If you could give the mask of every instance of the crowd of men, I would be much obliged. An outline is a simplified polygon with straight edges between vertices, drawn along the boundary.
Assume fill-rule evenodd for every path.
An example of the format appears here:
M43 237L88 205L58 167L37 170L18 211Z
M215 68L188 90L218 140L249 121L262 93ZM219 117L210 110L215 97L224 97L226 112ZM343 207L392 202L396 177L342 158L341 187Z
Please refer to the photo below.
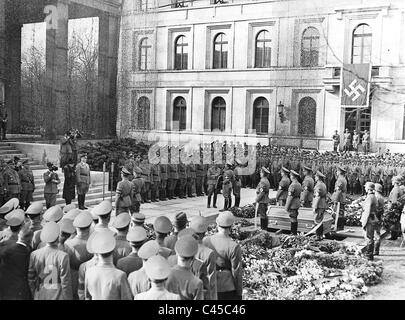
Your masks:
M145 226L145 216L139 212L132 215L127 212L118 213L111 222L113 207L109 200L102 201L90 211L77 209L72 203L63 208L57 205L52 207L43 212L43 202L34 202L25 210L19 208L19 199L13 198L0 208L0 299L5 300L23 299L48 300L131 300L205 300L242 299L242 256L241 247L230 238L230 229L235 220L231 212L223 212L216 219L218 232L207 236L208 226L206 218L199 216L189 221L185 212L178 212L173 223L165 216L157 217L153 224L153 234L149 227Z

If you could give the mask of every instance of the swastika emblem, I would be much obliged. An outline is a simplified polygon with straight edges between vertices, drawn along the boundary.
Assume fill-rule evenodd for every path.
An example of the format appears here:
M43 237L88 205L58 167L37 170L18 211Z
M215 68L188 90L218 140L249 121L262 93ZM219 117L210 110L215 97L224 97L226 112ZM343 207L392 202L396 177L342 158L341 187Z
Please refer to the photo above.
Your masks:
M351 99L354 103L361 95L361 93L365 93L366 91L366 89L360 84L356 85L357 81L355 78L350 84L348 87L352 90L350 92L348 89L344 89L344 91L348 97L351 97Z

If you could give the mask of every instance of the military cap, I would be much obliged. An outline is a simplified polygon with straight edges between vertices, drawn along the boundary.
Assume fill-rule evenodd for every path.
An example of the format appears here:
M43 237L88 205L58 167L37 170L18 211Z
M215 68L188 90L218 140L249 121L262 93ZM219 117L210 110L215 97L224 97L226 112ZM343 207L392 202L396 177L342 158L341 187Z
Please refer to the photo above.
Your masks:
M172 229L172 224L169 219L165 216L160 216L156 218L153 225L155 231L162 233L169 233Z
M60 232L60 227L57 223L53 221L46 222L42 229L40 235L40 240L45 243L50 243L54 242L58 239Z
M51 162L47 162L47 167L49 168L53 167L53 163Z
M176 214L174 224L178 227L184 227L187 223L188 222L186 213L184 212L180 212Z
M231 212L227 211L225 212L220 213L216 219L216 222L218 226L223 227L230 227L235 222L235 218L233 214Z
M382 193L383 191L383 186L381 184L377 183L375 183L375 191Z
M317 170L316 175L322 178L325 178L325 176L322 172L318 171Z
M105 254L111 252L115 249L116 245L116 240L114 236L114 233L110 231L97 231L94 233L96 233L94 237L91 242L91 247L94 253L99 254Z
M84 212L80 212L74 219L73 222L73 226L77 228L85 228L89 227L92 223L93 222L93 218L91 214L87 211L82 211Z
M194 229L196 232L197 233L203 233L207 232L208 228L208 226L207 219L201 216L196 216L198 217L193 218L190 223L190 228Z
M365 187L365 189L375 190L375 184L372 182L366 182Z
M76 205L72 203L71 204L67 204L69 205L64 206L63 211L63 213L66 213L70 211L71 210L76 208Z
M132 216L133 221L137 223L143 223L145 220L145 215L141 213L134 213Z
M147 235L146 231L143 227L136 226L132 228L131 228L128 233L126 237L127 240L131 242L141 242L146 240L147 239Z
M295 172L297 171L291 170L290 169L290 174L294 174L292 175L299 177L300 176L299 173Z
M75 208L69 211L64 215L63 219L69 219L73 221L80 213L81 211L79 209Z
M13 198L11 199L4 204L3 207L12 207L13 209L13 210L18 208L19 204L19 199L17 198Z
M98 222L99 216L94 213L93 210L95 208L91 208L88 210L91 215L93 220L97 220Z
M344 173L346 173L346 169L342 166L338 166L338 170L339 170Z
M14 208L10 206L2 206L0 209L0 215L5 215L9 213L14 210Z
M263 166L261 169L264 173L269 174L270 174L270 172L267 168Z
M154 255L156 256L153 256L145 262L145 272L147 276L150 280L163 280L167 279L171 271L171 268L167 260L163 257L159 255Z
M189 235L192 236L193 236L197 233L196 232L193 228L186 228L178 232L177 236L178 238Z
M307 166L302 167L305 169L303 170L306 170L310 172L312 172L312 168L311 168Z
M59 205L55 205L46 210L43 216L43 217L45 221L52 221L56 222L60 220L63 216L63 213L61 208Z
M158 255L159 251L159 244L154 240L149 240L141 246L141 247L138 251L138 255L141 259L146 260L153 256Z
M113 227L117 229L120 229L125 228L130 224L131 218L129 214L125 212L124 212L115 217L115 218L112 224Z
M131 174L124 166L121 170L121 171L123 174L129 176L127 175L131 175Z
M5 216L6 220L6 225L11 226L17 226L22 225L25 219L24 211L20 209L16 209Z
M58 224L60 227L61 232L68 233L68 234L72 234L75 232L75 228L73 225L73 220L64 218L58 222Z
M110 200L104 200L101 202L92 209L92 214L99 216L106 215L112 212L112 204Z
M187 258L192 257L196 255L198 251L198 242L193 236L189 235L184 235L186 236L180 237L177 239L175 246L175 251L177 254L179 256Z
M42 201L37 201L30 204L30 205L27 209L25 213L28 215L37 215L41 213L43 209L43 205Z
M282 167L282 169L280 169L286 173L290 173L290 170L286 169L288 168Z
M85 152L81 153L80 152L79 158L87 157L87 153L83 153Z

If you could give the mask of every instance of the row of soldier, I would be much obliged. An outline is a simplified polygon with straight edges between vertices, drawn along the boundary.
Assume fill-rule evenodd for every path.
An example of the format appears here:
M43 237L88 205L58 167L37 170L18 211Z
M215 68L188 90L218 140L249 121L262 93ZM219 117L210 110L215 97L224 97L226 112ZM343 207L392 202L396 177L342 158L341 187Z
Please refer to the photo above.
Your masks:
M42 214L43 206L41 202L34 202L26 210L18 209L18 199L12 199L0 209L0 230L6 227L0 234L0 300L15 299L62 300L79 299L83 300L174 299L191 300L242 299L242 267L240 246L230 238L230 230L235 218L230 212L223 212L216 218L218 233L207 236L208 226L205 217L196 217L189 222L184 212L178 213L173 224L166 216L156 217L152 229L144 224L145 216L139 212L131 216L126 212L119 214L112 219L112 203L107 200L101 202L90 211L76 209L73 204L66 206L63 210L58 206L51 207Z

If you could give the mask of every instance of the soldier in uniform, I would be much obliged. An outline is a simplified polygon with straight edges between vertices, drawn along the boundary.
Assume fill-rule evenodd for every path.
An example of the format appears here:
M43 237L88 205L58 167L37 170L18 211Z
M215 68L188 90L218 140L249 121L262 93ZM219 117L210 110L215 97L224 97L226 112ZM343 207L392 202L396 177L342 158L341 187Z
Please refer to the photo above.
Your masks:
M340 204L340 209L338 213L339 217L338 216L337 227L337 231L342 230L344 229L345 221L345 207L347 187L347 181L344 175L347 171L341 166L339 166L337 170L337 174L338 176L335 185L334 193L332 195L332 200L334 204L334 211L336 212L338 205L339 202Z
M383 193L383 189L382 185L377 183L376 185L375 183L375 194L377 201L376 218L376 222L374 227L376 235L376 240L374 250L374 255L379 255L380 244L381 240L381 234L382 218L384 211L384 207L385 199L382 193Z
M88 164L87 163L87 155L83 153L80 157L81 162L80 163L76 165L76 179L79 209L84 210L88 210L85 206L85 197L91 183L91 179L90 168Z
M234 182L232 187L235 200L234 207L238 208L240 206L241 194L242 183L241 178L237 172L236 172L234 176Z
M261 229L266 231L268 228L268 222L267 211L268 205L270 201L269 196L268 198L270 188L270 184L268 180L268 176L270 172L264 167L262 167L260 174L261 179L257 187L256 192L257 215L260 217Z
M159 200L159 192L161 183L161 179L160 174L161 176L160 169L160 165L158 164L155 164L151 165L151 201L154 202L158 202Z
M360 143L360 136L357 131L358 130L354 129L353 136L353 150L357 152L356 153L358 152L358 146Z
M140 205L142 201L142 197L141 195L144 188L144 181L141 177L142 172L140 168L139 167L135 167L134 174L133 172L134 178L132 181L133 186L132 191L133 189L132 203L131 210L130 208L131 213L139 213L140 211Z
M122 180L118 182L117 186L116 195L115 207L116 211L116 216L124 212L128 212L133 204L132 200L133 194L133 184L129 181L129 177L131 174L124 166L121 170L121 176Z
M320 171L316 171L315 178L316 184L314 188L314 198L312 206L314 215L314 220L316 224L319 224L323 221L325 210L329 207L326 200L327 192L326 184L324 182L325 176ZM323 236L323 225L322 223L316 231L317 240L322 240Z
M291 225L291 232L293 235L297 235L298 225L298 210L300 206L300 199L302 190L302 186L298 181L299 174L295 171L291 169L290 174L291 183L288 188L288 194L286 202L285 209L289 214Z
M6 196L4 200L5 202L11 199L11 198L15 198L20 199L21 187L21 183L18 174L13 168L13 161L9 160L3 173L4 184L4 188L5 194Z
M179 184L179 198L184 199L186 198L186 193L187 175L186 166L184 163L180 162L178 165Z
M131 181L133 180L133 172L136 165L133 152L130 152L128 156L128 159L125 161L124 166L130 173L129 177L128 175L128 180Z
M167 197L168 182L169 174L169 165L160 163L160 176L161 180L159 188L159 193L160 191L159 197L160 201L164 201L168 200Z
M345 129L344 138L344 152L351 151L352 145L352 139L351 134L347 128Z
M204 166L202 163L202 156L201 154L200 162L196 164L195 163L196 173L196 182L195 180L196 193L197 197L205 195L204 194L204 180L205 172Z
M116 242L116 246L114 251L113 258L114 264L116 264L118 260L127 256L131 253L132 249L129 243L126 238L129 230L129 226L131 221L130 215L126 212L124 212L115 217L114 222L113 220L112 226L117 230L117 234L115 236Z
M108 230L114 233L116 232L108 226L111 218L111 213L113 208L110 200L104 200L101 202L92 209L92 215L98 216L99 220L97 224L94 226L94 230L97 231L103 231Z
M402 180L401 176L394 176L392 179L392 183L393 187L389 195L388 199L389 203L389 207L391 207L394 205L398 205L400 204L398 200L402 197L404 193L400 186ZM388 240L395 240L399 237L397 229L396 227L395 229L391 231L391 236Z
M362 142L363 147L365 155L366 154L368 154L370 149L370 136L368 130L365 130L363 135Z
M178 165L174 163L171 163L169 166L169 179L168 184L169 182L168 192L169 190L168 198L171 200L176 198L175 195L175 191L179 180Z
M60 143L60 165L62 169L66 164L67 164L72 162L73 158L72 145L73 143L71 137L71 133L70 131L66 131L64 136L61 138Z
M208 169L207 173L207 177L208 191L207 189L208 195L207 204L207 208L210 208L212 195L213 197L213 208L218 208L216 207L217 195L217 190L216 186L218 179L220 175L220 170L217 165L218 164L212 164L210 168Z
M223 212L225 213L220 213L216 220L218 228L218 233L203 239L203 244L214 251L217 257L217 290L218 300L242 300L242 280L243 276L242 257L242 251L240 245L233 240L230 236L230 229L235 221L235 218L231 212Z
M303 190L301 194L301 202L303 207L307 208L311 208L312 206L313 197L314 191L314 180L312 177L312 168L308 167L309 166L304 166L303 168L304 174L305 176L302 184L302 188Z
M134 227L129 229L126 238L130 245L132 250L127 256L122 258L117 261L117 268L125 272L127 276L131 273L142 268L143 264L142 259L138 256L138 252L141 247L147 239L146 231L143 227L137 226Z
M144 155L142 161L140 165L140 169L142 170L142 177L144 181L144 191L142 197L143 201L146 203L150 203L151 201L151 188L150 190L151 184L151 165L148 160L147 155Z
M18 173L21 183L21 196L20 203L21 207L25 210L29 207L31 201L33 201L33 193L35 189L35 185L33 173L28 164L28 160L26 160L22 163L23 167L22 168Z
M31 253L28 273L28 281L34 300L73 300L72 289L71 274L68 254L58 248L58 240L60 233L60 226L55 222L50 221L44 225L40 237L42 242L47 244L43 248L36 250Z
M332 135L333 145L333 151L335 152L339 151L340 137L337 130L335 130L335 132L333 136Z
M288 173L289 175L290 171L284 167L282 167L281 172L281 178L276 196L276 202L277 200L279 206L285 206L288 193L288 188L290 184L290 180L288 177Z
M42 229L41 218L41 214L43 210L43 205L42 201L36 201L31 204L26 210L25 214L27 215L31 222L31 228L33 232L37 231Z
M6 224L8 228L0 233L0 249L4 250L4 248L14 244L18 241L18 235L25 221L24 213L21 209L17 209L7 214L6 219Z
M117 269L113 263L113 253L116 246L116 240L111 232L97 232L91 240L90 246L91 246L94 253L98 255L98 261L96 265L86 271L85 278L85 300L132 300L132 295L125 272Z
M75 164L73 163L68 163L63 167L64 179L63 191L62 196L65 200L66 205L69 205L76 196L76 181Z
M232 184L230 180L230 177L226 174L225 173L222 185L222 192L224 199L224 205L223 209L218 210L221 212L229 210L231 208L231 204Z
M54 170L58 169L50 162L47 163L48 170L43 174L43 178L45 183L44 192L44 196L46 203L46 207L47 209L56 205L56 198L59 191L58 186L61 182L56 171Z
M375 226L378 221L376 216L377 214L377 207L378 203L374 193L375 186L373 182L367 182L365 186L366 192L367 192L367 196L362 205L364 210L363 210L361 218L361 224L366 234L365 235L367 239L366 256L368 260L373 260L374 248L374 236Z
M186 169L187 175L187 196L191 198L194 197L193 192L194 194L194 190L196 190L196 167L192 160L191 159L191 163L188 164Z

